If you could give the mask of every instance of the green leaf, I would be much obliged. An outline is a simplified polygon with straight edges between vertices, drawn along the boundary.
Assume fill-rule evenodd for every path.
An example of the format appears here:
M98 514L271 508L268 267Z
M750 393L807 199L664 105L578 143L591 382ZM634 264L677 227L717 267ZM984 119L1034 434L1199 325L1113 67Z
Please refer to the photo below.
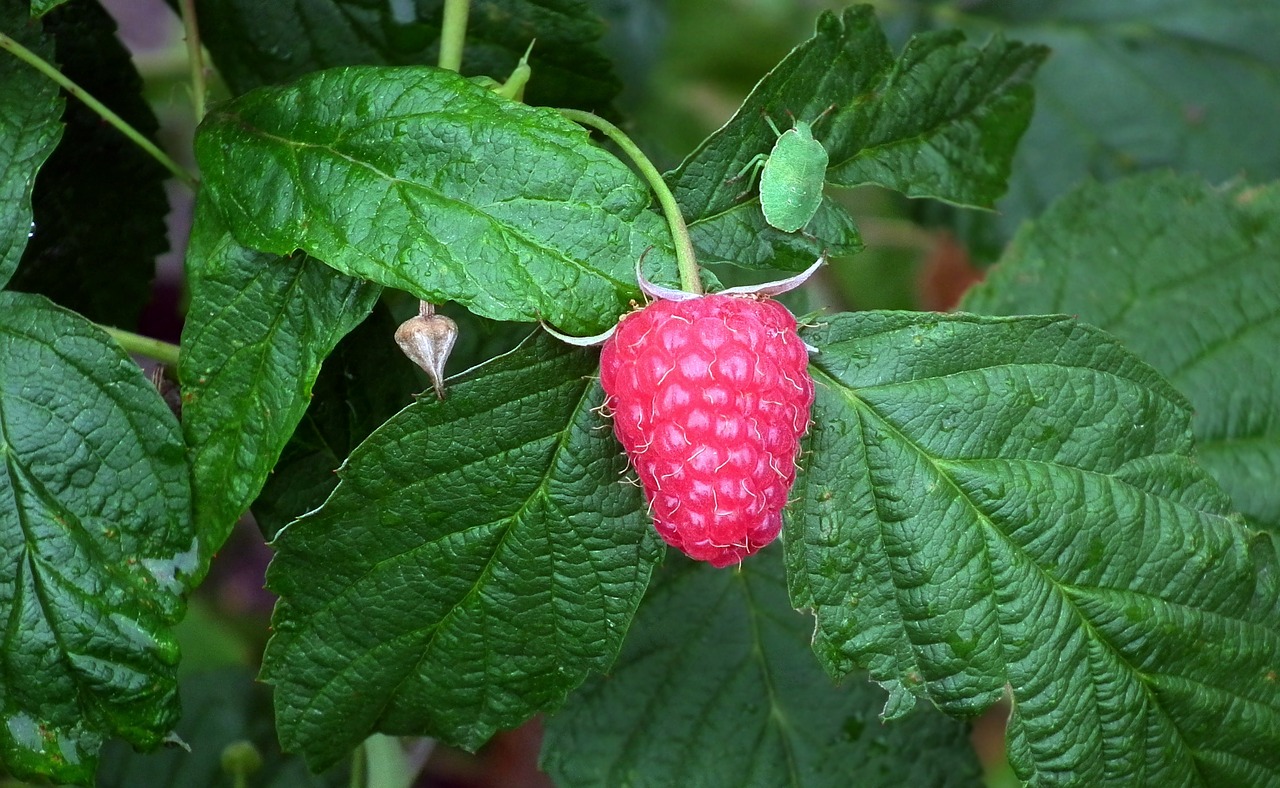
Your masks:
M281 739L287 750L302 752L313 768L326 767L374 730L394 735L425 734L474 750L500 728L512 727L539 711L554 709L592 671L605 670L615 657L661 549L636 489L620 482L626 462L598 410L604 395L593 379L596 355L539 337L511 353L482 366L451 384L446 401L423 398L388 421L351 454L340 472L341 483L321 509L287 526L277 538L267 586L280 596L261 677L274 685Z
M782 124L789 113L808 122L832 104L842 106L852 101L862 86L892 61L870 7L861 6L846 10L841 18L827 12L818 18L816 35L798 46L757 84L733 118L699 145L675 170L664 175L684 213L699 255L706 262L724 261L747 267L804 270L822 251L849 256L862 248L861 240L846 210L826 198L805 231L810 235L784 233L768 226L760 210L756 184L736 175L757 154L770 152L777 139L762 116L765 112ZM822 141L826 127L819 123L814 136Z
M38 18L66 2L68 0L31 0L30 5L30 16L34 18Z
M142 786L189 786L196 788L234 785L222 765L222 754L229 745L250 743L262 758L262 767L251 775L247 784L260 788L344 788L350 785L349 767L345 764L318 776L308 774L302 759L281 754L270 718L271 712L269 693L265 687L254 682L252 674L241 668L225 668L186 675L179 684L184 714L175 731L181 740L190 744L190 750L175 746L143 755L115 741L104 748L102 762L94 785L98 788L138 788Z
M182 337L179 375L183 392L183 430L191 455L196 526L206 554L210 555L222 545L236 521L254 500L304 412L322 362L339 340L368 314L379 294L379 287L343 276L304 255L284 258L243 248L230 236L217 212L203 198L198 201L187 254L187 272L191 303Z
M1154 0L1120 5L1110 0L1082 0L1072 3L996 1L969 5L959 14L951 3L937 22L986 32L996 28L1011 37L1048 45L1054 54L1036 78L1037 105L1034 119L1016 157L1008 193L995 220L1007 239L1023 220L1040 214L1046 205L1088 176L1104 181L1140 170L1169 167L1218 180L1244 175L1257 182L1280 177L1280 152L1272 131L1280 125L1280 37L1280 6L1268 0Z
M37 173L57 145L62 132L61 118L64 102L56 84L8 52L0 54L0 288L10 280L27 244L33 221L32 192ZM21 0L0 0L0 28L18 42L47 60L52 60L52 42L43 34L41 25L30 20L26 3Z
M157 746L178 717L175 668L179 656L170 628L180 617L199 557L190 521L190 491L177 422L137 367L108 336L78 316L32 294L0 293L0 560L0 609L6 612L5 634L0 642L0 696L5 722L0 728L0 753L5 769L19 778L45 777L56 782L86 783L92 776L102 740L117 734L139 748Z
M331 67L354 65L434 65L438 62L442 0L372 4L363 0L296 0L263 4L257 0L203 0L199 6L202 37L232 91L238 94L263 85L287 83L307 73ZM484 75L502 81L510 74L532 41L536 41L529 60L533 75L525 93L529 104L574 107L598 112L612 101L620 87L611 64L597 45L605 27L582 0L477 0L471 4L462 71L465 75Z
M638 295L634 272L637 261L652 246L648 260L674 278L670 236L662 219L649 209L650 194L638 177L613 156L591 144L586 132L553 110L534 108L507 100L455 74L431 68L352 68L309 75L287 88L263 88L215 109L202 125L196 146L207 193L222 210L240 243L282 255L299 248L343 272L407 291L431 303L452 300L485 317L529 322L543 319L572 334L589 335L610 328Z
M1009 757L1020 777L1033 783L1260 785L1280 774L1280 698L1274 677L1280 646L1280 590L1272 542L1229 514L1229 499L1190 457L1189 411L1182 397L1159 375L1098 330L1062 317L994 318L906 313L835 315L805 337L821 349L812 368L818 388L804 474L797 482L784 536L793 603L818 615L814 649L833 675L862 664L891 691L890 715L910 705L910 691L954 715L976 715L1012 688Z
M752 269L774 268L792 271L805 270L824 252L831 256L850 256L862 250L863 245L855 223L847 210L825 195L815 215L801 233L785 233L768 225L759 208L758 198L717 215L708 215L690 222L690 232L701 263L723 262ZM737 195L742 193L744 180L734 182L738 187Z
M931 34L914 38L896 63L870 6L856 6L839 17L826 12L819 18L815 37L801 44L759 82L732 119L696 149L668 178L687 217L700 252L709 259L756 267L770 266L797 269L807 266L824 249L840 255L854 252L862 245L844 210L827 200L807 230L813 239L769 230L760 214L756 187L735 176L756 155L769 153L778 139L763 118L785 119L788 114L810 123L834 105L833 117L817 121L813 132L831 157L826 181L845 188L874 182L914 197L932 197L963 205L989 207L1004 190L1013 151L1030 117L1032 101L1027 81L1047 52L1042 48L994 39L980 49L966 44L959 33Z
M778 550L770 548L735 571L716 570L681 560L660 570L640 610L621 656L608 677L591 680L547 723L541 765L560 786L666 786L696 783L700 786L947 786L980 784L980 769L970 743L968 727L925 709L905 721L884 724L876 717L884 695L872 684L855 680L835 689L807 649L813 622L789 608Z
M127 328L136 326L139 313L150 300L156 256L167 249L167 230L164 219L169 207L163 184L168 171L79 100L66 105L64 138L41 171L34 192L35 229L10 288L42 294L96 322ZM128 52L116 36L113 19L94 2L58 9L44 18L45 31L55 38L57 59L64 73L145 135L152 138L159 124L141 93L142 84Z
M392 339L398 325L385 306L376 306L371 316L340 341L327 359L315 382L306 412L251 508L262 532L270 539L288 522L320 506L339 481L334 472L357 444L412 400L413 395L430 387Z
M1274 250L1280 247L1280 185L1250 188L1241 183L1215 190L1196 178L1159 173L1121 180L1106 186L1086 185L1058 201L1035 224L1024 227L986 283L966 296L965 309L984 313L1066 312L1078 315L1116 335L1127 347L1163 373L1191 401L1198 460L1217 478L1242 513L1261 526L1280 533L1280 368L1274 361L1280 343L1280 272Z
M826 142L831 161L827 182L846 187L875 183L913 197L929 197L963 206L990 207L1006 190L1012 158L1030 121L1034 102L1029 80L1047 55L1048 49L993 37L979 48L968 44L958 30L917 35L910 40L896 63L833 117Z

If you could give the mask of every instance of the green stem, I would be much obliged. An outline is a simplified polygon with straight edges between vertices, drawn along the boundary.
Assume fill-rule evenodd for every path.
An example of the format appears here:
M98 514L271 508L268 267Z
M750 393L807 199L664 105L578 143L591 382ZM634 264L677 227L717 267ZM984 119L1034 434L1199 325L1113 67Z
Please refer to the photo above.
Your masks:
M353 750L351 757L349 780L348 784L350 788L364 788L366 783L366 756L365 745L362 743Z
M207 92L202 50L195 6L195 0L182 0L180 5L186 44L188 62L190 67L193 110L197 124L201 121L205 114L206 96Z
M129 353L143 355L169 365L176 365L179 360L179 346L119 329L105 326L98 326L107 333L123 348Z
M17 57L42 73L87 105L108 123L113 126L173 173L175 177L194 190L197 184L196 178L182 168L162 151L130 125L47 62L5 34L0 33L0 48L10 51Z
M470 0L445 0L441 26L441 37L438 64L439 68L455 72L460 71L464 49L469 11ZM434 305L425 301L419 301L419 316L428 316L434 312ZM438 393L443 390L437 387Z
M464 49L469 10L470 0L445 0L442 23L440 50L438 64L440 68L456 72L460 71Z
M703 292L694 250L688 229L674 196L653 164L626 134L611 123L591 113L570 109L559 109L560 113L570 120L599 130L628 155L654 191L665 215L673 238L682 287L687 292L698 294Z

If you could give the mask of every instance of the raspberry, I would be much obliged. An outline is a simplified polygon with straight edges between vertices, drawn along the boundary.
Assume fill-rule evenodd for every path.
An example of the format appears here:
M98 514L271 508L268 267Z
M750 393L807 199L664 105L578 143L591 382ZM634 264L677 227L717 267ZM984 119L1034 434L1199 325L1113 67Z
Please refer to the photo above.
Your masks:
M721 567L737 563L774 540L782 528L781 512L794 481L799 440L808 427L813 394L806 347L797 334L795 318L776 301L748 296L718 294L680 300L659 300L624 317L604 345L601 358L601 381L616 433L635 469L650 505L657 531L666 542L693 558Z

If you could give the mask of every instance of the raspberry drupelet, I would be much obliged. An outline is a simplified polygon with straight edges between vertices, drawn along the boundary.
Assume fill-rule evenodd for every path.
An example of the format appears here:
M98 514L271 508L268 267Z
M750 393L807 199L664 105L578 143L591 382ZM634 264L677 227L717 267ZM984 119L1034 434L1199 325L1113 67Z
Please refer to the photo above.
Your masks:
M680 300L661 299L623 317L601 352L601 381L617 435L637 473L661 538L691 557L721 567L737 563L776 539L782 527L781 513L795 479L800 437L807 431L814 394L806 346L797 334L796 320L784 306L768 298L746 295L715 294Z

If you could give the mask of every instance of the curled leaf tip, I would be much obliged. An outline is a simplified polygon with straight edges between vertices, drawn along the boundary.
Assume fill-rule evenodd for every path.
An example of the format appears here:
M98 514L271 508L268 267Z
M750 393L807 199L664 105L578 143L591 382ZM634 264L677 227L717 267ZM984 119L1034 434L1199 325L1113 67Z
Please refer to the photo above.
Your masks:
M545 322L541 322L542 328L548 333L560 341L573 346L580 347L588 347L600 345L609 339L613 334L617 326L615 326L602 333L595 335L583 337L577 337L565 334L555 329L550 325Z
M824 251L813 264L803 271L793 276L780 280L753 285L729 288L723 291L724 294L741 295L776 296L795 289L801 286L828 261Z

